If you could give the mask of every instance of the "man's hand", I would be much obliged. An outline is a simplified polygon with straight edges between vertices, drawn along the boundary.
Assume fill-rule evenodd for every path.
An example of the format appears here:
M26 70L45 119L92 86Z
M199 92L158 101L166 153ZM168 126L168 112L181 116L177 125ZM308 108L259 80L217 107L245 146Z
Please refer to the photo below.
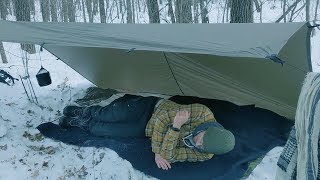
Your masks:
M189 112L185 110L181 111L177 112L177 113L174 119L173 123L173 127L180 129L182 125L186 123L188 120L190 116L190 112Z
M171 168L171 166L169 162L167 160L160 156L160 154L155 154L155 161L158 167L158 168L162 168L163 170L167 170Z

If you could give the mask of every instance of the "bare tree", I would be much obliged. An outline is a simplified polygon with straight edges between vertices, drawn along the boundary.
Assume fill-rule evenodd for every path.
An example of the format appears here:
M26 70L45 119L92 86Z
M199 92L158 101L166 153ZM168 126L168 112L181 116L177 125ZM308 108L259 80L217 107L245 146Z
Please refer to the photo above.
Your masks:
M67 6L68 4L67 8L68 12L68 16L69 22L75 22L75 7L73 1L74 0L68 0L67 3L68 1Z
M107 14L109 7L109 0L106 0L106 16L108 13Z
M122 19L124 19L124 12L123 8L125 5L123 4L125 4L123 0L119 0L119 7L118 5L118 1L113 1L113 4L116 3L116 7L117 15L118 19L120 16L120 12L122 16Z
M140 14L141 11L140 0L137 0L138 10Z
M133 23L133 18L132 9L131 0L126 0L126 4L127 14L127 23Z
M307 22L310 21L310 0L306 0L305 4L306 2L306 20Z
M132 0L132 13L133 23L135 23L135 13L136 15L135 8L135 0Z
M87 13L88 13L89 18L89 22L92 23L93 23L93 0L86 0Z
M4 47L2 42L0 42L0 52L1 58L3 63L8 63L6 55L4 49Z
M205 0L200 0L200 5L201 17L202 23L209 23L208 12L207 8L207 4L205 4Z
M175 18L174 13L172 5L172 0L168 0L168 15L170 16L172 24L173 23L177 22L175 20Z
M296 12L297 4L294 4L294 7L290 9L292 10L290 10L291 14L289 20L289 22L292 22L295 14Z
M19 21L30 21L31 18L30 13L30 5L28 1L22 0L14 0L16 20ZM26 44L21 44L21 49L26 51L30 54L32 54L36 53L34 45Z
M296 2L289 7L288 8L285 13L282 14L280 18L277 18L279 19L275 21L276 23L281 21L296 5L297 7L297 4L302 0L296 0Z
M30 12L34 17L35 15L35 0L28 0L29 2L30 8Z
M7 3L4 1L0 1L0 15L1 13L0 19L6 20L6 18L8 14ZM3 44L0 40L0 52L1 58L3 63L8 63L6 55L4 49Z
M121 23L124 23L124 14L125 14L124 10L125 4L124 0L119 0L119 7L117 1L116 2L117 19L118 17L120 20L120 13L121 15ZM113 1L112 6L113 8L113 6L115 2L116 1ZM110 13L110 17L112 13L112 12L111 10Z
M193 9L194 19L194 23L199 23L199 12L198 14L199 10L199 0L193 0Z
M315 13L314 20L317 20L317 17L319 5L319 0L317 0L315 8Z
M82 9L83 13L82 11L83 15L83 17L85 24L87 22L86 17L85 9L85 5L84 0L81 0Z
M102 23L106 23L106 13L104 4L104 0L99 0L99 4L100 18L100 22Z
M262 4L260 1L260 4L258 0L253 0L254 3L256 8L257 12L261 12L261 11L262 6L261 8ZM261 3L261 7L260 5Z
M260 8L260 23L262 23L263 11L263 4L262 0L259 0L261 10Z
M253 1L251 0L232 0L231 7L231 23L253 23Z
M67 0L62 0L61 5L61 13L62 21L64 22L68 22L68 5Z
M191 0L176 0L175 9L176 19L178 23L191 23L192 21L192 15L191 4Z
M147 1L146 1L148 9L149 21L151 23L160 23L159 8L158 1L156 0L149 0Z
M99 10L99 0L93 0L93 15L97 15Z
M228 6L229 0L226 0L225 3L223 11L222 22L223 24L225 22L225 18L228 23L228 16L227 18L229 11ZM226 15L226 19L225 17Z
M287 0L283 0L283 14L285 14L286 10ZM285 23L287 22L286 18L286 14L283 19Z
M74 0L74 4L76 11L77 9L81 10L81 0Z
M51 16L52 22L57 22L58 21L57 10L57 0L50 0L50 4Z
M3 1L0 1L0 19L1 19L5 20L8 14L7 2L5 0L1 0Z
M43 22L49 22L50 20L50 11L49 0L40 0L40 5L41 11Z

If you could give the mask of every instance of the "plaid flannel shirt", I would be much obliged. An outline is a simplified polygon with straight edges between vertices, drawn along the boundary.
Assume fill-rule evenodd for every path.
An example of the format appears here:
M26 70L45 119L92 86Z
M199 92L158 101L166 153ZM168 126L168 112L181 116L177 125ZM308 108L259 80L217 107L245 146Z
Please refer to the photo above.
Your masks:
M169 100L162 100L154 112L146 127L146 136L151 137L152 145L152 152L159 154L170 162L197 161L202 161L210 159L213 157L213 154L206 153L195 150L184 145L182 138L191 133L196 129L196 127L203 123L216 121L211 110L207 107L201 104L181 105L173 102ZM186 110L192 113L191 114L189 120L181 127L179 132L175 131L170 128L172 125L177 112L181 110Z

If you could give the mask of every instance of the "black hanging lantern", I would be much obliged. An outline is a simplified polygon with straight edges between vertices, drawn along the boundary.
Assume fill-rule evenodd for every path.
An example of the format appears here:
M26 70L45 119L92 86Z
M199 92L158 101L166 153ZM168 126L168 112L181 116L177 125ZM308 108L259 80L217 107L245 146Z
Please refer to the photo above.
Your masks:
M39 86L41 87L49 85L52 83L51 79L50 74L46 69L41 66L41 68L37 74L36 76Z

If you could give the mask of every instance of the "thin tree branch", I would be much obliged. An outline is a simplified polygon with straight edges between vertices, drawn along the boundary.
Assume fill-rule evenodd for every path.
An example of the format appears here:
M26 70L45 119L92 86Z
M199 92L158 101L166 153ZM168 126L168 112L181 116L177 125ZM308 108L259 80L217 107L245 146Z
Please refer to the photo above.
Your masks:
M298 4L301 0L297 0L295 3L290 6L284 14L283 13L281 17L280 15L280 18L274 22L278 23L290 12L292 8Z
M258 12L260 13L261 11L261 4L260 6L258 0L253 0L257 11Z
M298 16L300 12L306 5L305 4L301 6L295 13L297 13L297 14L293 19L292 21L294 21Z

